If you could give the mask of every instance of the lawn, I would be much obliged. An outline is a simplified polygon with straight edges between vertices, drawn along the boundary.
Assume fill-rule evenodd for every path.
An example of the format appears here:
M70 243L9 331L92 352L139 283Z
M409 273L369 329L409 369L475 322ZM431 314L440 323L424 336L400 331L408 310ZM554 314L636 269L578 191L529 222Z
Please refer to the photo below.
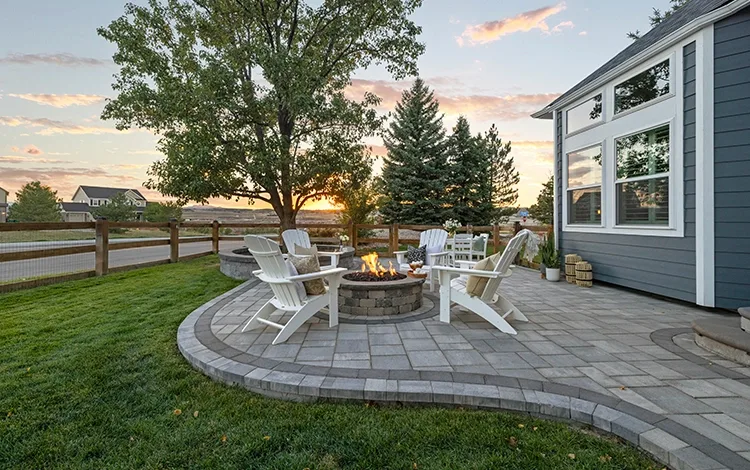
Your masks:
M242 389L217 384L190 367L178 352L175 342L177 326L192 309L238 284L219 273L216 256L193 261L0 295L0 468L235 468L258 469L540 469L544 468L617 469L662 468L629 446L560 424L499 412L428 408L377 407L364 404L299 404L264 398Z

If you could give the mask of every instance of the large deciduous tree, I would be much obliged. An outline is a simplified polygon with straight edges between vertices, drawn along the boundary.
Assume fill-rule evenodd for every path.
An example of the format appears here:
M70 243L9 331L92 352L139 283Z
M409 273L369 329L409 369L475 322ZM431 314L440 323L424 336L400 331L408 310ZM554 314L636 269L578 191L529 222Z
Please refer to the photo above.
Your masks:
M151 166L147 186L184 201L206 202L209 197L246 198L268 202L279 216L283 229L295 226L297 212L308 201L328 196L340 189L341 181L356 180L364 165L361 139L375 133L383 122L372 108L380 99L367 93L361 102L346 98L344 92L354 71L379 63L397 80L417 73L417 59L425 47L416 40L422 30L409 19L423 0L326 0L310 2L303 0L150 0L147 6L126 5L126 14L98 32L118 47L114 59L120 67L113 87L119 96L106 104L103 119L114 119L121 130L135 125L161 135L158 147L167 157Z
M38 181L34 181L26 184L17 192L15 193L16 201L9 209L8 219L20 222L59 222L62 220L59 202L62 200L57 197L57 191L52 190L49 186L43 185Z
M444 222L446 196L445 192L446 178L445 133L438 103L435 99L433 93L421 79L417 79L411 88L403 92L401 101L396 105L393 119L384 137L384 142L387 150L382 173L385 201L380 209L386 221L413 224L436 224Z
M487 176L491 190L491 200L494 207L494 213L493 222L506 223L509 217L517 212L518 191L517 186L520 181L520 175L514 164L514 159L511 155L511 141L504 142L499 136L497 127L493 124L489 130L479 138L479 142L482 150L485 154L485 158L489 161L489 169Z

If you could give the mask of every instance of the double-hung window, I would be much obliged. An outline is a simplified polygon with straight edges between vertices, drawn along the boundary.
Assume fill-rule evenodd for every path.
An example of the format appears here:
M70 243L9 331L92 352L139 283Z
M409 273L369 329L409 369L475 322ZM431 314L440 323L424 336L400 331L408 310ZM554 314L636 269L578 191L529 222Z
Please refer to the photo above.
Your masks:
M567 158L567 172L568 224L586 224L601 225L602 209L602 146L601 144L568 153Z
M669 225L669 202L670 142L670 125L665 125L620 138L615 140L616 154L616 179L617 225Z

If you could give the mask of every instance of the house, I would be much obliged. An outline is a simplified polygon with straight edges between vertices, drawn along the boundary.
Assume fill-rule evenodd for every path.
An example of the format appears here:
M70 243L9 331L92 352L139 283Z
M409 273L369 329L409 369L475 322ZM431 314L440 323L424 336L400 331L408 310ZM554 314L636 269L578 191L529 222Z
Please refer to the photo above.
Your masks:
M61 211L62 218L64 222L90 222L94 220L94 217L92 216L90 207L87 203L79 202L61 202L59 204Z
M555 159L555 222L557 242L563 254L576 253L592 263L598 280L711 307L734 309L750 304L750 0L693 0L532 117L553 120Z
M7 221L8 211L8 207L7 198L9 194L6 190L0 187L0 223L4 223Z
M143 213L147 205L147 201L143 195L137 190L133 189L100 187L90 186L79 186L74 195L72 201L78 203L85 203L92 209L108 204L113 196L123 193L130 203L134 206L139 220L143 220Z

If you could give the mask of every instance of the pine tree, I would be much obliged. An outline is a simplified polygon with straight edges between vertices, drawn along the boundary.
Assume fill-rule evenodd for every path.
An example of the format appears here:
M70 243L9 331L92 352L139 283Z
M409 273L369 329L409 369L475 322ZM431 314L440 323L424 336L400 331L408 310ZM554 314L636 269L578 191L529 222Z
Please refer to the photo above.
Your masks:
M445 186L446 161L445 156L445 132L439 112L439 105L431 91L421 79L417 79L411 89L404 92L401 101L395 107L395 117L384 137L384 141L388 152L382 172L383 192L386 199L380 210L387 222L419 224L438 224L444 222Z
M486 157L489 161L489 170L487 174L492 193L491 198L494 209L493 222L506 223L509 217L517 212L515 205L518 199L518 191L517 186L520 181L520 175L514 165L514 158L510 155L511 149L511 142L503 142L498 133L497 127L493 124L487 133L481 137L482 150L487 153Z
M538 196L536 204L532 205L529 209L530 216L540 222L548 225L553 223L554 215L554 177L550 176L548 180L543 185L543 187Z
M688 2L688 0L670 0L670 6L666 11L662 11L654 7L652 15L649 16L649 21L652 28L660 24ZM627 33L627 37L633 40L638 40L641 36L640 30L635 30L637 31Z
M49 186L43 185L38 181L34 181L26 184L16 193L16 202L10 207L8 219L20 222L62 222L61 211L59 203L62 200L57 197L57 191L53 191Z
M491 223L494 210L492 202L492 186L487 176L490 170L489 154L484 151L484 146L479 138L472 136L469 123L465 116L460 116L453 130L453 134L448 139L446 152L449 166L449 184L447 189L451 218L456 219L463 224L482 225L487 225Z

